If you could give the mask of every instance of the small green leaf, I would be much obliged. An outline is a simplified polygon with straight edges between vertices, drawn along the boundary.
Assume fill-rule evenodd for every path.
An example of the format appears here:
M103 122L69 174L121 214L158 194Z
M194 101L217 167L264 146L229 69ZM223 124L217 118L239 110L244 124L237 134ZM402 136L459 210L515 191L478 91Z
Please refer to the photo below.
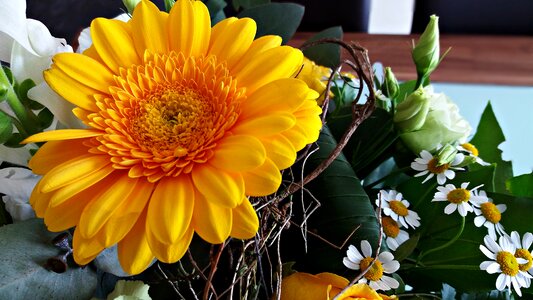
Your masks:
M52 123L54 119L54 116L47 108L43 108L38 114L38 118L40 122L40 125L42 129L48 128Z
M304 6L293 3L270 3L257 6L244 10L238 14L238 18L248 17L254 19L257 24L257 29L256 38L266 35L276 35L281 36L284 44L286 44L294 34L299 26L304 14Z
M327 44L316 45L305 49L303 52L305 56L319 65L325 66L333 69L340 65L340 52L341 54L340 46L336 44L329 43ZM333 38L337 39L342 40L343 32L342 27L336 26L324 30L311 37L306 43L314 42L315 41L326 38Z
M4 143L5 146L13 148L18 148L25 147L23 146L25 145L20 143L25 139L25 136L19 133L13 133L9 139Z
M398 247L394 253L395 259L399 261L400 262L412 254L418 244L419 238L420 238L419 234L414 234L406 241Z
M30 102L34 102L33 100L29 99L27 95L29 90L34 87L35 87L35 83L31 79L27 79L15 86L15 90L19 100L27 106L30 107Z
M11 118L5 113L1 111L0 112L0 144L4 144L12 136L13 130L13 124Z
M528 197L533 198L533 173L529 173L531 174L526 174L511 178L506 181L506 188L512 195L522 197Z
M264 4L272 3L271 2L270 0L233 0L233 4L232 2L233 7L235 10L239 10L242 6L243 9L247 9L252 7Z
M33 219L4 226L0 228L0 265L2 270L0 274L0 295L4 299L90 299L96 287L96 274L89 268L70 267L66 272L59 274L48 270L43 267L47 259L61 254L61 250L52 245L51 240L58 234L48 232L41 219Z
M212 26L213 26L217 23L225 18L225 15L223 10L227 5L226 1L224 0L208 0L204 2L206 3L205 4L208 9L211 19Z
M3 71L4 71L7 78L10 84L13 85L15 83L15 79L10 69L11 68L5 67L7 66L2 66Z
M492 163L496 163L496 173L494 191L502 193L506 192L505 181L513 176L512 167L512 162L503 160L501 155L502 151L498 147L501 143L505 141L505 137L501 128L499 125L490 103L489 101L483 113L475 134L470 143L476 146L479 151L479 157L488 162ZM471 168L476 169L481 167L474 165Z

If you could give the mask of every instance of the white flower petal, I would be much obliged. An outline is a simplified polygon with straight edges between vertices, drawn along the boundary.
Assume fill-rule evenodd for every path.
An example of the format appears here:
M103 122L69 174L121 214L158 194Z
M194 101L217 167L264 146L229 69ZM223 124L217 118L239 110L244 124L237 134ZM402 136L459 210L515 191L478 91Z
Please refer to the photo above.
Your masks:
M394 251L398 248L399 244L399 243L396 238L388 237L387 236L386 241L387 246L390 250Z
M42 82L28 91L28 96L29 98L38 102L47 107L61 123L69 128L81 128L85 127L81 121L77 118L76 118L72 112L72 110L75 106L64 99L56 93L48 86L46 82Z
M444 212L446 213L444 214L448 214L448 215L452 213L457 209L457 205L453 203L448 204L445 208Z
M523 235L522 242L522 247L525 249L529 249L533 242L533 234L531 232L527 232Z
M497 277L496 284L496 288L501 291L503 291L505 289L506 285L506 283L505 283L507 275L506 275L502 273Z
M507 207L505 204L499 204L497 206L496 204L496 208L501 212L499 213L502 213L506 211Z
M344 257L343 260L343 264L348 268L354 270L358 270L360 269L360 265L353 262L351 260L346 257Z
M500 251L501 251L501 247L496 243L496 239L494 239L488 235L487 234L484 238L484 242L487 247L491 252L496 253Z
M391 252L385 251L378 255L378 260L383 264L385 264L394 260L394 257Z
M492 274L496 273L500 273L501 272L501 268L499 264L495 262L492 264L488 265L486 269L487 273Z
M457 209L460 215L464 217L467 215L467 209L465 205L465 203L461 203L457 205Z
M479 248L488 258L495 260L496 258L496 254L492 252L483 245L480 245ZM482 270L484 270L487 268L483 269L482 267Z
M512 286L513 286L515 290L519 297L523 296L522 295L520 288L520 285L517 280L516 277L511 277Z
M486 219L483 215L479 215L474 218L474 223L476 227L480 227L485 223Z
M361 247L362 253L364 257L371 257L372 255L372 249L370 243L366 240L362 240L361 243Z
M395 289L399 287L399 282L395 279L392 277L387 276L383 275L381 279L389 288Z
M445 174L437 174L437 180L438 184L442 185L443 184L446 182L446 178Z
M386 263L382 265L383 269L385 273L391 274L395 272L399 269L400 265L400 264L398 261L394 260L391 261Z
M430 161L432 158L433 160L433 156L429 151L425 150L422 150L420 154L420 157L425 160L426 160L426 163Z
M431 173L426 177L426 179L422 181L422 184L426 182L435 176L433 175L435 174ZM416 175L415 176L416 178Z

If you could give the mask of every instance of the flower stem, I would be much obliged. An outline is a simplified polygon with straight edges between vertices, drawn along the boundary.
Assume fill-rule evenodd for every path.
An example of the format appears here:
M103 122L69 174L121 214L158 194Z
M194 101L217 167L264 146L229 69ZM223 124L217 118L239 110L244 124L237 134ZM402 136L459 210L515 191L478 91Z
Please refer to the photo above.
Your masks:
M6 100L11 109L22 126L24 130L17 126L21 134L33 134L38 132L38 127L39 122L37 116L21 102L14 90L12 85L10 84L7 76L3 69L0 66L0 85L7 89Z
M419 264L423 257L424 257L429 254L446 248L454 243L461 235L464 229L465 225L465 217L462 217L460 228L456 235L451 239L449 241L442 245L428 250L429 251L422 252L419 256L417 260L417 265Z

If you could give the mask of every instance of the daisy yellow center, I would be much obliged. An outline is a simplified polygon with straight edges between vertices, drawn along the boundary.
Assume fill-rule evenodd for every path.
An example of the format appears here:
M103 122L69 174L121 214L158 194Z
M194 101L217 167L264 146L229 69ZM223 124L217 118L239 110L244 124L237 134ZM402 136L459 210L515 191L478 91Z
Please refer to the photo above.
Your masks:
M480 205L480 208L484 217L489 221L494 224L497 224L501 219L501 213L498 209L493 203L489 202L485 202Z
M88 116L91 126L105 128L107 134L96 138L92 145L94 152L104 152L112 157L113 167L120 169L130 169L129 173L130 177L146 176L152 183L164 176L177 176L182 173L190 173L195 165L207 162L213 155L213 149L217 143L235 123L240 114L240 104L245 98L244 89L237 88L236 80L231 77L225 64L218 63L214 56L202 57L186 57L182 54L173 52L163 55L153 55L147 52L144 57L144 64L120 70L120 76L115 77L116 85L110 89L111 98L97 98L97 104L101 111Z
M376 260L370 269L365 273L364 277L368 280L373 281L377 281L382 278L383 274L383 268L381 262L378 260ZM364 271L364 270L369 269L368 268L374 259L371 257L367 257L360 261L360 269Z
M477 157L479 155L479 151L478 150L473 144L469 143L463 143L465 144L461 144L461 146L472 154L472 155Z
M448 169L450 165L448 164L446 164L438 165L438 161L436 158L432 158L428 163L427 167L428 171L434 174L440 174L444 173Z
M390 209L398 215L404 217L408 215L408 210L406 206L400 201L397 200L393 200L389 202Z
M530 252L526 249L520 248L521 249L517 249L515 253L515 257L520 258L527 260L527 263L521 264L519 264L519 269L522 271L526 272L532 267L533 263L533 258Z
M497 255L496 260L497 262L500 266L502 273L511 276L515 276L518 274L519 270L519 265L514 255L509 252L505 251L500 251Z
M470 191L467 190L462 188L458 188L451 191L447 194L447 200L452 203L458 204L462 202L466 202L470 199L471 195Z
M383 217L382 222L383 230L386 236L390 237L395 238L398 236L400 230L397 222L395 221L390 217Z

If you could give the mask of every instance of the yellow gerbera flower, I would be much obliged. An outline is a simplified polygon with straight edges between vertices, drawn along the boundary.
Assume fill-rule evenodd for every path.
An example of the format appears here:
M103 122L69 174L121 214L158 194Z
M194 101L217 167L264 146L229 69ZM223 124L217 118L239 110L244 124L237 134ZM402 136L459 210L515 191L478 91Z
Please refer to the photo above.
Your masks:
M280 171L294 163L296 152L317 139L321 127L320 110L315 100L319 96L302 81L289 77L302 65L303 55L298 49L280 45L281 37L267 36L254 40L257 25L249 18L227 18L211 28L208 10L201 1L179 0L169 13L161 12L149 1L143 0L135 9L131 20L127 22L98 18L91 23L93 45L83 54L59 54L54 57L52 66L44 75L49 85L63 97L77 106L72 112L87 125L87 129L68 129L45 132L28 138L25 143L47 141L28 164L35 173L44 175L32 193L30 201L38 216L42 217L50 230L61 231L76 226L73 239L74 258L81 266L91 261L105 248L117 244L119 259L125 271L135 274L145 270L155 258L168 263L180 260L195 233L212 244L221 243L230 236L244 239L253 237L258 230L258 217L247 196L263 196L276 192L281 182Z

